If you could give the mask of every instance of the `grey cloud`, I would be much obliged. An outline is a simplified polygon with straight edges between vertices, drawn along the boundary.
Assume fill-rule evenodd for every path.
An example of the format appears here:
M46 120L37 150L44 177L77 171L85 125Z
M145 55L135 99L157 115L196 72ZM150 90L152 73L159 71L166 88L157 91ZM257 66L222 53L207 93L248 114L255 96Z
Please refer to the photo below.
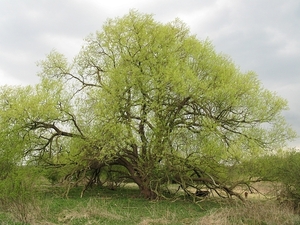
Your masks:
M85 36L94 31L101 28L103 21L107 18L102 14L101 9L97 9L84 5L84 3L73 4L73 1L56 1L6 1L3 5L0 10L1 15L0 20L0 43L1 41L0 65L1 69L6 73L26 83L37 82L38 78L36 76L37 71L36 62L44 58L46 54L56 47L55 44L52 46L47 45L47 40L43 38L48 36L51 40L51 34L60 35L72 38L77 38L82 40ZM68 45L68 41L62 40L66 43L59 43L62 45Z

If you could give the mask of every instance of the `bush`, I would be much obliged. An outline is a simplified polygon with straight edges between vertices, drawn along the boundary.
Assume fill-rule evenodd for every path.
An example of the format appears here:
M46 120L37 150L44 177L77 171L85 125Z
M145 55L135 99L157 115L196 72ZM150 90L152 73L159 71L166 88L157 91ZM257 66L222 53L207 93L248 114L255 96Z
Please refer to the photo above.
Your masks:
M290 151L288 152L284 152L280 154L266 156L247 162L242 165L243 172L262 181L269 181L274 183L274 190L280 203L288 204L293 205L295 209L299 210L300 200L300 153L296 151Z
M18 221L24 223L28 223L40 215L40 209L38 205L37 188L37 181L40 180L38 171L35 168L23 166L19 166L21 167L17 167L8 174L5 179L0 180L0 187L1 191L0 196L0 207L1 211L6 212L10 214Z

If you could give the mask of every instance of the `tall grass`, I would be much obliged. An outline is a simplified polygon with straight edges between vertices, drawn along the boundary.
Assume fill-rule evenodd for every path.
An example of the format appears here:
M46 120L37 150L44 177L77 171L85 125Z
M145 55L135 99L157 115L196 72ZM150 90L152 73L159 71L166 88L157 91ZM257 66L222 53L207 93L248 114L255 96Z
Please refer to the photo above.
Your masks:
M49 190L44 190L36 193L36 197L39 201L38 210L26 211L26 221L22 220L17 216L18 212L9 210L0 210L0 224L52 224L50 225L59 224L108 224L182 224L182 221L192 221L191 218L198 218L202 216L209 210L220 206L215 202L208 201L202 203L201 206L188 201L180 200L172 202L170 201L150 201L141 197L137 188L124 188L113 191L102 188L97 188L87 191L84 197L80 198L80 194L81 188L71 190L68 199L61 197L64 190L59 188ZM39 216L34 215L39 212Z
M248 201L244 203L238 202L220 201L220 199L207 199L196 204L191 201L184 200L179 198L177 201L149 201L142 198L139 194L138 188L127 187L113 191L102 188L97 188L87 191L84 197L80 198L80 194L81 188L71 190L68 199L62 197L63 189L59 188L43 189L36 193L36 197L41 200L36 203L38 209L31 212L27 211L27 223L21 220L15 215L11 213L17 213L8 210L0 212L0 224L9 225L13 225L30 224L35 225L39 224L52 225L64 224L71 225L111 224L113 225L136 224L140 225L161 224L183 224L208 225L212 224L229 225L253 224L292 225L300 224L299 216L295 215L292 209L286 206L280 206L276 202L256 200ZM40 215L38 216L34 215L37 211Z
M4 179L0 180L0 213L1 211L0 218L1 223L3 225L2 218L13 218L8 221L13 220L17 221L23 224L28 224L32 221L35 221L41 215L41 211L39 199L39 196L36 195L38 176L38 171L33 169L21 167L11 173Z
M237 204L234 206L228 206L213 210L209 213L203 217L195 224L199 224L224 225L300 225L300 216L295 214L293 208L286 205L281 205L274 201L256 201L249 201L242 204Z

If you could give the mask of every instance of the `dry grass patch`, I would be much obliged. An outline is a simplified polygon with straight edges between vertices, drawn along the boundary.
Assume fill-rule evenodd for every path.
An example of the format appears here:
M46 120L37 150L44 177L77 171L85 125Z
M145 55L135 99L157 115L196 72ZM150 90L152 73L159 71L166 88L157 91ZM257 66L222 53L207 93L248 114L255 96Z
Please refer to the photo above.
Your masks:
M258 201L252 202L248 201L248 202L230 207L221 208L213 211L207 215L203 217L195 224L206 225L293 225L300 224L300 217L293 212L293 209L287 206L279 206L276 202L272 201Z
M105 206L103 207L99 206L99 203L91 199L86 206L81 205L81 204L76 207L77 208L63 210L58 219L59 224L70 224L73 222L71 221L82 219L87 221L91 218L103 218L111 220L121 220L124 218L120 215L119 215L115 212L109 212Z
M153 219L149 218L146 218L142 220L139 224L140 225L156 225L160 224L161 225L169 224L173 223L169 220L164 218Z

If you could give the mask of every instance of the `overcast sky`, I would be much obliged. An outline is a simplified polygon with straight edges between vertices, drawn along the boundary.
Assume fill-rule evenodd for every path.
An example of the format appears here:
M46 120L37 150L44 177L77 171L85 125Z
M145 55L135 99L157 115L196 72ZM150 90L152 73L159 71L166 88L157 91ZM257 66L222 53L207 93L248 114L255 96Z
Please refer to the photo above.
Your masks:
M120 17L128 13L130 9L136 9L143 13L152 13L155 19L162 22L169 22L178 17L190 27L192 33L202 40L207 38L211 40L217 52L221 52L230 56L243 71L252 70L256 72L264 87L275 92L289 101L290 110L283 113L287 120L300 135L300 105L297 100L300 96L300 0L295 0L0 0L0 85L33 84L38 82L36 62L43 59L51 50L55 49L72 59L82 46L84 37L100 29L107 18ZM291 147L300 147L300 137L290 144Z

